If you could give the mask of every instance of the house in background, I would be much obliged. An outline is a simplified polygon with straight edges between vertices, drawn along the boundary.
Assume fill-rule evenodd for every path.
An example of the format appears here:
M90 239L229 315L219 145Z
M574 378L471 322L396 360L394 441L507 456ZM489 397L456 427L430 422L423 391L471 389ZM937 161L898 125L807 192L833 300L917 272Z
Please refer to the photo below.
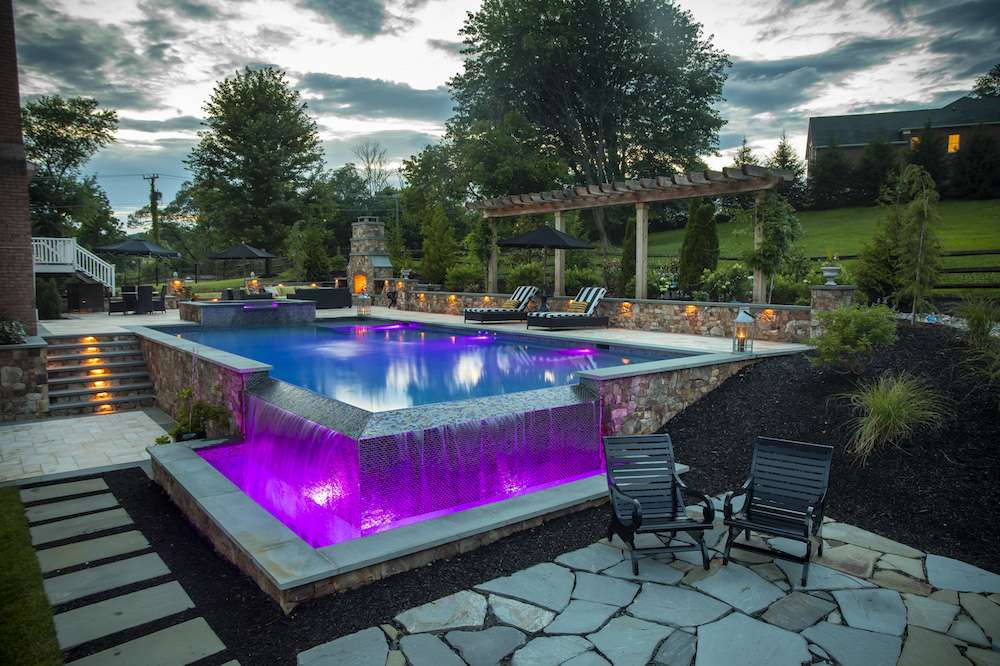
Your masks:
M948 155L956 155L980 125L1000 144L1000 98L978 98L962 97L939 109L930 109L836 116L813 117L809 119L806 149L806 162L811 165L823 151L835 146L853 163L859 162L866 145L880 138L902 151L914 149L929 123L933 137L942 139Z

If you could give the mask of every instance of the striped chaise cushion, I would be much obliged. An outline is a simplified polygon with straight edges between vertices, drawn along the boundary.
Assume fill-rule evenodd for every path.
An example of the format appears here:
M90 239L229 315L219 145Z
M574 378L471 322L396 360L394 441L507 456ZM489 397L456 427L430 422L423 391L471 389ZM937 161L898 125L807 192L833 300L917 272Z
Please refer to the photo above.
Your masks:
M538 291L538 288L533 286L520 286L511 294L511 299L519 302L515 311L523 312L530 301ZM467 308L466 312L495 313L502 313L510 310L509 308L489 307L480 307L476 308Z
M585 302L589 305L584 313L570 312L565 311L538 313L532 313L533 316L544 317L589 317L593 316L602 298L606 295L607 291L605 288L597 287L584 287L573 300L580 302Z

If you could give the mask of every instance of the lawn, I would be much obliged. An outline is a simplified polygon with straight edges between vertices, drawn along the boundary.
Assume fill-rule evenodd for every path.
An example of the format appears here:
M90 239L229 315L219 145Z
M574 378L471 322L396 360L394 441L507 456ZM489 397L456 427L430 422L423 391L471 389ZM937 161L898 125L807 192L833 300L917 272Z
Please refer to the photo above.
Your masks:
M23 508L16 487L0 488L0 601L0 664L62 665L62 657L56 639L51 610L42 587L42 579L37 560L30 544L28 529Z
M871 236L878 220L883 213L879 207L868 207L800 212L799 216L804 232L802 244L808 256L825 256L829 252L837 256L858 254ZM1000 200L981 201L944 201L939 208L942 219L938 232L944 251L990 249L1000 249ZM719 226L720 251L722 256L740 256L751 247L752 237L744 225L724 224ZM685 232L681 229L650 233L649 254L677 256ZM972 263L982 266L984 257L974 257Z

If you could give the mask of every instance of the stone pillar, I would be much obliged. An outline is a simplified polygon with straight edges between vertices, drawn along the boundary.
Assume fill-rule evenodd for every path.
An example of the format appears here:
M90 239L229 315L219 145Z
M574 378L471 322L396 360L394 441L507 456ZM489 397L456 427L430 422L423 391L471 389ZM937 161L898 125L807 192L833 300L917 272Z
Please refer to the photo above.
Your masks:
M811 327L811 336L815 337L821 334L822 330L818 315L821 312L834 310L852 305L856 286L852 285L823 285L811 285L811 315L810 319Z
M0 284L3 290L0 294L0 315L20 320L30 335L37 333L37 318L35 302L31 231L28 202L28 185L29 173L25 155L20 117L20 102L12 0L0 0Z
M553 296L565 296L565 265L566 251L562 249L556 249L554 252L555 271ZM562 216L562 211L557 211L554 213L555 219L555 229L565 233L565 223Z
M491 217L488 221L490 232L490 252L487 270L487 284L486 289L487 293L498 293L498 256L497 233L496 220Z
M761 219L763 213L762 209L764 202L764 192L756 192L755 198L754 211L754 250L756 254L763 248L764 232L763 225ZM767 303L767 283L769 277L759 268L755 268L753 272L753 280L752 303Z
M636 203L636 210L635 231L636 253L635 299L643 299L647 298L648 226L648 203Z

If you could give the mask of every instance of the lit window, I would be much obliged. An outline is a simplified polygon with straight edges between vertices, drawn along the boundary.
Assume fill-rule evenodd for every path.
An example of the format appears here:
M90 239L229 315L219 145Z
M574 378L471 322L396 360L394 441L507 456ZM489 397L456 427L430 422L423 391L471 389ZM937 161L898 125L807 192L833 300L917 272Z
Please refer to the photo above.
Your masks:
M960 148L960 134L950 134L948 137L948 153L957 153Z
M910 139L910 146L912 150L916 150L920 144L920 136L912 136Z

